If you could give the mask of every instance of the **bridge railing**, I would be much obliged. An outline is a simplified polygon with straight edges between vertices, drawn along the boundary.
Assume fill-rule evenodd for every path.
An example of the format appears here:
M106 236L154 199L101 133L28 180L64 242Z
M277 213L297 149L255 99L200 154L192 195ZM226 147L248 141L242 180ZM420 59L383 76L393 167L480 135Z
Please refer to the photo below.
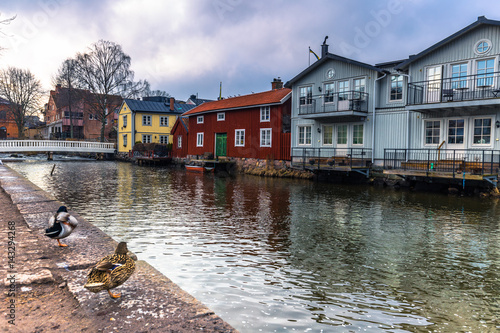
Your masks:
M113 143L89 142L85 141L70 141L48 140L0 140L0 152L84 152L107 153L113 153L115 150L115 144Z

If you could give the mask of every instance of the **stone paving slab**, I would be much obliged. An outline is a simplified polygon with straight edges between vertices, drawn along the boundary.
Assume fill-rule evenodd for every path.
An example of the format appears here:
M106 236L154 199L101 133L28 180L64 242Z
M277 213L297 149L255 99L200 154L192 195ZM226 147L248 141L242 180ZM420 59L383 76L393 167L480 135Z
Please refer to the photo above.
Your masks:
M191 332L195 331L216 332L238 332L207 307L180 288L145 261L136 261L136 271L126 283L112 291L123 293L120 299L111 299L107 292L92 293L83 288L89 268L106 255L114 253L117 242L73 211L68 211L79 221L79 225L70 236L61 241L69 247L58 247L56 241L48 238L43 235L48 219L62 204L4 165L0 165L0 183L5 192L9 194L31 230L35 240L23 244L23 250L27 255L32 273L25 272L24 280L28 284L37 278L30 275L39 274L45 283L53 280L51 276L62 277L67 284L68 289L89 317L94 317L106 324L106 331L144 332L148 331L169 332ZM44 242L43 246L38 246L36 242Z

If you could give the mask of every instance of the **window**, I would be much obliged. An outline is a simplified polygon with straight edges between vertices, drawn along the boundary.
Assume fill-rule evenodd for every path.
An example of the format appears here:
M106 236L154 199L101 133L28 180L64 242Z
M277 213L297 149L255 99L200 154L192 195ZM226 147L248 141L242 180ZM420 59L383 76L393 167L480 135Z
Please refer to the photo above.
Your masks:
M167 135L160 135L160 144L168 144L169 142L169 136Z
M366 81L363 77L362 79L356 79L353 81L354 85L354 91L357 92L364 93L366 89L365 90L366 85ZM355 94L355 98L364 98L364 94Z
M452 119L454 120L449 120L448 125L448 144L463 144L464 142L464 119Z
M262 122L266 122L270 121L270 106L265 106L260 108L260 121Z
M204 139L204 133L197 133L197 142L196 146L199 147L203 147L204 141L203 143Z
M204 122L204 116L198 116L197 119L197 124L203 124Z
M425 121L425 144L439 144L440 138L440 121Z
M491 128L492 122L491 118L480 118L478 119L474 119L474 125L473 144L490 144L491 140Z
M308 86L304 87L301 87L300 90L300 94L299 105L308 105L312 104L312 86Z
M487 40L488 39L483 39L476 43L474 50L475 53L478 54L484 54L491 50L491 41Z
M160 126L167 127L169 126L169 117L167 116L160 116Z
M466 78L467 74L467 63L462 63L464 64L456 64L451 66L451 70L452 80L451 78L452 85L452 89L466 88L467 86L467 82Z
M221 113L217 113L217 121L224 121L225 119L225 113L223 112Z
M401 75L392 75L391 78L390 97L390 101L395 101L402 100L403 96L402 97L403 91L403 76Z
M123 136L123 146L127 146L128 142L127 144L128 140L128 136L129 135L125 134Z
M494 59L487 59L489 60L485 60L477 61L476 65L477 71L477 86L479 87L492 86L493 84L494 61Z
M143 134L142 137L142 143L151 143L151 135L147 135Z
M346 145L347 143L347 125L339 125L337 128L337 145Z
M127 115L124 115L122 118L123 123L123 127L127 127Z
M147 126L151 126L151 115L143 115L142 118L142 125Z
M239 129L241 130L235 130L235 146L242 147L244 146L245 140L245 130L243 129Z
M298 143L300 145L311 145L312 141L312 131L311 126L299 126L299 130Z
M329 103L334 102L334 83L326 83L325 86L324 101L325 103Z
M177 138L177 146L178 148L182 148L182 137L180 134Z
M263 147L271 147L271 129L269 128L261 128L260 131L260 146Z
M323 144L326 145L333 145L333 126L324 126L322 131L323 135Z
M362 145L363 143L363 124L356 124L358 125L353 125L353 145Z
M89 120L93 120L93 114L91 113L89 113Z
M348 98L349 85L349 81L345 80L347 81L341 81L340 80L338 89L339 93L339 100L347 100Z

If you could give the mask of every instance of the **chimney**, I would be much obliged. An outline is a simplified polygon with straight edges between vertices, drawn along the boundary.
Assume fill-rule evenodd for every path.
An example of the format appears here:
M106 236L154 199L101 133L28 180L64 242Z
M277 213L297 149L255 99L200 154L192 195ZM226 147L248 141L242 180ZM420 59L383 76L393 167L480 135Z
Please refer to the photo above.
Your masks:
M173 111L174 109L174 105L175 99L172 97L170 97L170 111Z
M272 90L282 89L283 87L283 83L280 78L279 76L276 80L276 78L273 79L272 84Z
M321 52L321 58L325 57L328 53L328 44L326 44L326 40L328 39L328 36L326 36L322 45Z

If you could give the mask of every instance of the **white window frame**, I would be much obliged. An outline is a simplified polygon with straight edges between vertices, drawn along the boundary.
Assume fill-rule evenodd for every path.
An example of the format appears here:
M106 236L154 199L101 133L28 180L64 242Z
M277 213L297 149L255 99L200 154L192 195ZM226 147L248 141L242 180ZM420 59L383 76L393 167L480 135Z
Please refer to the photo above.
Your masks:
M203 147L204 143L204 134L203 132L199 132L198 134L197 132L197 139L196 146L199 147Z
M142 134L142 143L151 143L152 141L152 135L148 134Z
M127 146L128 144L128 136L127 134L123 134L122 138L123 142L123 146Z
M471 142L472 146L479 147L489 147L491 146L493 142L494 124L493 117L483 116L479 116L477 117L471 118L471 123L472 131ZM490 138L490 142L488 143L474 143L475 129L475 120L477 120L478 119L489 119L490 121L490 132L489 136ZM482 127L480 128L484 128L486 127ZM482 133L481 136L483 137Z
M169 136L167 135L160 135L159 138L159 143L162 144L168 144L169 142Z
M300 87L299 88L299 107L305 105L312 105L312 85L308 85Z
M204 122L204 116L197 116L197 124L203 124Z
M425 119L424 121L423 128L424 132L423 136L424 142L424 146L437 146L442 142L441 137L442 139L443 127L443 123L441 120L437 119ZM439 130L438 143L427 143L427 135L426 130L427 132L427 128L426 124L429 122L433 122L431 123L438 122L439 124ZM434 127L431 128L434 129Z
M323 125L322 128L322 144L325 146L329 146L329 147L333 146L334 141L334 126L332 125ZM329 128L331 131L331 136L330 141L331 139L331 143L325 143L325 136L327 133L326 129Z
M335 82L328 82L324 83L324 104L336 102L335 101Z
M394 74L390 76L389 85L389 102L400 102L403 100L404 86L404 75ZM401 98L399 99L393 99L393 95L392 91L393 87L393 82L397 83L396 84L396 89L397 89L399 85L398 83L401 82ZM394 78L397 77L396 81L393 81L393 77ZM394 94L397 95L397 94L398 93Z
M245 145L245 129L236 129L235 132L235 147L244 147Z
M270 122L270 106L262 106L260 109L260 122Z
M127 127L127 115L123 115L122 119L123 125L123 127Z
M365 141L364 139L365 137L365 128L364 123L360 123L356 124L352 124L352 145L355 146L363 146ZM362 143L354 143L355 135L355 127L357 126L362 126L362 133L361 131L362 136L361 139Z
M142 118L142 125L145 126L151 126L151 115L143 115Z
M312 126L310 125L300 125L299 127L298 125L297 138L298 146L311 146L312 144ZM304 131L303 136L303 140L301 137L301 129L305 130ZM309 137L306 135L309 134ZM309 143L308 141L309 138Z
M169 116L160 116L160 126L163 127L168 127L169 125Z
M225 112L219 112L221 113L217 113L217 121L225 121Z
M177 148L182 148L182 137L180 134L177 138Z
M272 129L270 128L261 128L260 131L260 147L271 147L272 145Z

